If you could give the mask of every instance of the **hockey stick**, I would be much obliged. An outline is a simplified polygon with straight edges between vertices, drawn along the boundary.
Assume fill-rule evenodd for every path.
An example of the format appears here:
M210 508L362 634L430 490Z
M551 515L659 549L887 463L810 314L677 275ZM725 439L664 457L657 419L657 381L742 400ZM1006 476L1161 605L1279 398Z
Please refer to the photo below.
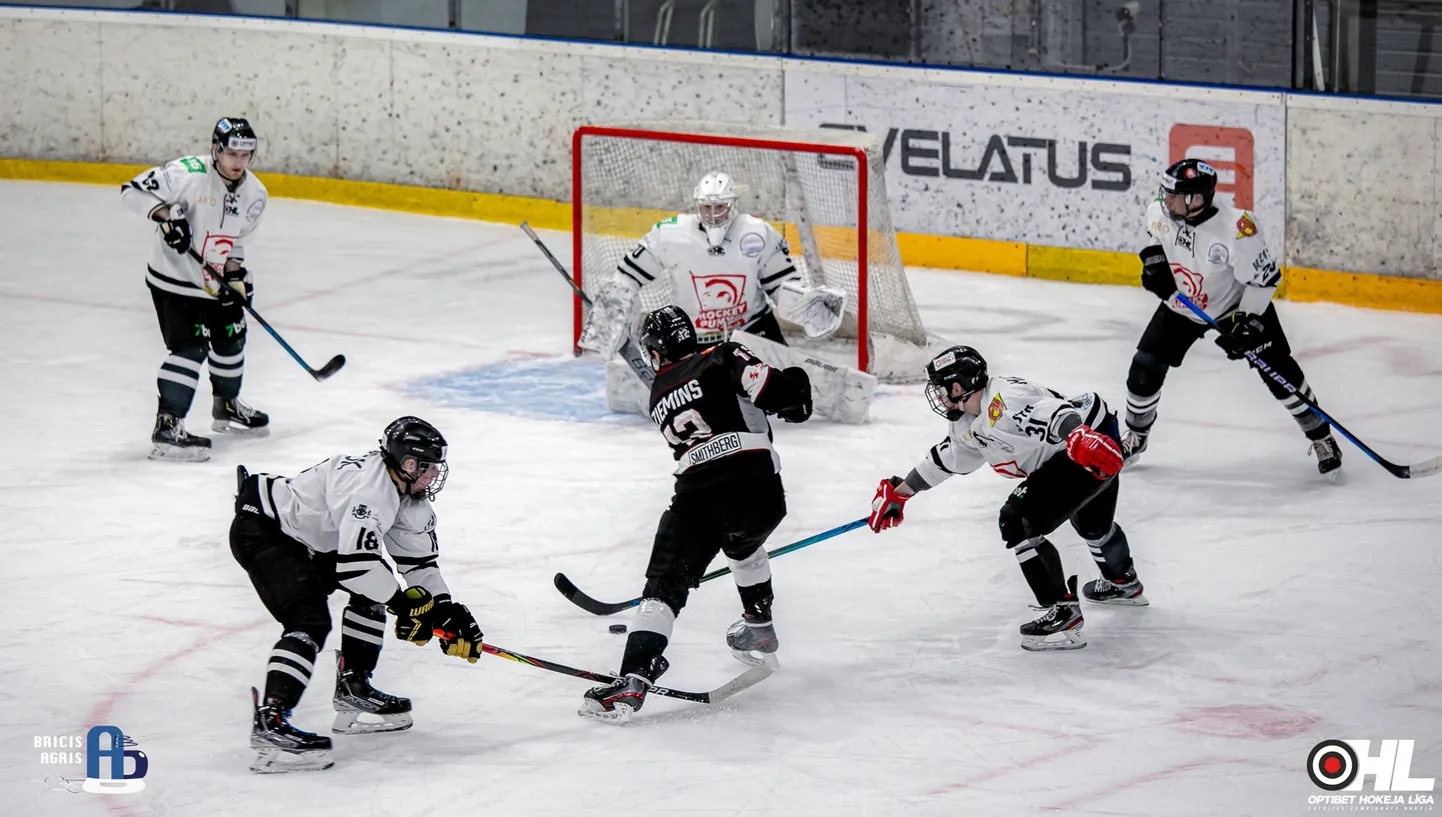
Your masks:
M638 606L643 599L639 597L623 602L609 603L596 600L579 589L562 573L557 573L554 578L554 583L558 591L570 601L582 609L598 616L608 616ZM866 525L868 519L862 518L767 552L768 558L773 558L806 547ZM732 573L728 566L705 574L698 582L703 583Z
M1442 456L1435 457L1420 463L1409 465L1398 465L1383 458L1362 442L1338 422L1326 414L1316 403L1309 399L1270 366L1255 351L1249 350L1245 352L1246 359L1265 376L1282 387L1291 395L1303 403L1315 414L1389 472L1399 478L1419 478L1432 475L1442 469ZM1179 292L1175 295L1179 302L1220 332L1221 328L1213 318L1208 315L1185 295Z
M628 365L648 388L653 382L656 375L648 359L636 346L632 339L628 336L620 348L620 353ZM531 239L551 263L559 274L564 278L578 297L589 307L593 305L591 299L575 281L527 222L523 221L519 226Z
M284 350L317 381L324 381L340 370L347 363L344 355L336 355L318 370L311 367L254 308L247 297L241 293L237 293L244 309L252 317L281 345ZM187 248L188 255L200 264L203 276L207 274L207 264L192 246ZM146 193L167 206L171 206L153 192L146 190L132 181L131 187ZM223 282L221 286L229 286Z
M706 704L719 703L752 686L769 676L773 670L765 665L756 665L716 689L704 692L693 692L652 685L649 694ZM518 653L489 644L481 643L481 648L485 653L550 671L599 683L608 684L618 680L617 676L580 669Z

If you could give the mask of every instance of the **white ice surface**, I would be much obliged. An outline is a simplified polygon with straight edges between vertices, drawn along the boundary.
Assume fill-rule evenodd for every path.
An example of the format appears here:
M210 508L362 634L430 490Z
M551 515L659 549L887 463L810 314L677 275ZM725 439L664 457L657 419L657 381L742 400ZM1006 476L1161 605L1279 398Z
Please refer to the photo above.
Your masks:
M416 728L406 733L336 739L336 767L326 772L260 777L247 772L249 686L263 684L266 652L279 634L227 549L235 464L290 474L334 453L366 451L390 418L417 412L450 438L452 476L438 502L442 570L494 644L581 667L614 669L624 641L552 589L557 570L603 600L637 595L656 519L669 500L669 453L654 430L639 422L579 422L532 417L535 405L481 412L415 383L510 360L561 373L544 412L597 398L600 369L569 361L569 291L517 228L277 199L249 253L263 313L314 366L341 351L350 364L328 383L313 383L257 325L250 328L244 396L274 417L270 439L217 442L213 461L197 465L148 462L155 371L164 354L143 277L150 235L108 187L0 182L0 358L5 588L0 643L0 793L3 815L153 815L802 814L1302 814L1318 790L1303 771L1308 750L1323 738L1416 739L1413 775L1442 777L1442 480L1397 481L1348 445L1343 483L1323 482L1295 425L1251 373L1203 340L1168 383L1145 466L1123 476L1120 509L1152 607L1086 610L1086 650L1030 655L1016 646L1031 594L997 533L996 510L1014 483L987 472L956 479L910 503L905 525L880 537L863 529L775 560L783 671L728 703L711 708L652 698L633 726L619 730L575 716L585 682L485 656L476 666L389 640L375 683L415 701ZM1144 291L916 270L910 277L928 329L981 348L993 367L1069 392L1097 389L1120 408L1131 350L1156 301ZM1385 457L1412 462L1442 450L1442 317L1279 302L1278 308L1319 399ZM879 477L903 473L945 432L916 387L886 387L868 426L813 424L778 429L790 510L772 548L864 515ZM42 766L34 735L81 734L93 723L117 723L150 758L145 792L129 797L67 793L54 776L84 777L82 766ZM702 586L677 622L668 684L708 689L739 671L721 640L739 605L724 579ZM327 734L333 671L328 649L294 720ZM1055 535L1068 565L1085 579L1096 574L1081 541L1067 528ZM207 429L208 383L190 416L194 430ZM545 234L564 259L567 236Z

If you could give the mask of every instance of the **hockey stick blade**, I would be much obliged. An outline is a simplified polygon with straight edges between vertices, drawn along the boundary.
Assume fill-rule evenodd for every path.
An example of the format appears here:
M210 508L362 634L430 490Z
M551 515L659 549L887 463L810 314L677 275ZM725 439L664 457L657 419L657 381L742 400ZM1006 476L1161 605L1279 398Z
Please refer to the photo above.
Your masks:
M346 357L342 354L334 357L319 370L312 370L311 374L316 381L323 381L330 377L340 370L346 364Z
M637 606L642 602L641 596L622 602L609 603L597 600L584 593L562 573L557 573L553 581L558 591L571 602L586 611L598 616L612 615ZM768 559L801 549L866 525L867 519L861 518L767 552ZM732 570L727 566L703 575L697 584L702 583L730 574Z
M1394 476L1404 479L1430 476L1442 469L1442 455L1420 463L1409 465L1400 465L1383 458L1320 408L1314 401L1308 398L1297 388L1282 377L1278 372L1253 350L1245 352L1245 359L1263 375L1269 378L1306 406L1319 418ZM1190 310L1208 324L1220 332L1221 328L1215 320L1185 295L1179 292L1175 296L1179 303Z
M562 573L557 573L554 578L554 583L557 590L568 600L585 611L598 616L607 616L615 614L639 605L639 598L627 602L609 603L599 601L587 595L577 587Z
M751 668L717 688L706 692L693 692L658 686L650 689L650 694L694 702L712 704L724 701L770 676L773 671L769 666L759 665ZM570 676L605 684L612 683L619 679L613 675L575 668L515 652L489 644L483 643L479 646L484 653L523 664Z

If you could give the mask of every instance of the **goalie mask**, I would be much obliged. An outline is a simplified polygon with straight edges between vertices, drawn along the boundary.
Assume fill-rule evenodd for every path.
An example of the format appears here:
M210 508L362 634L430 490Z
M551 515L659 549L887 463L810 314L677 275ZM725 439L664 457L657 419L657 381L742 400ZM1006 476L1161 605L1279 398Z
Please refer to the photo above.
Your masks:
M1171 165L1164 173L1159 193L1163 198L1163 207L1172 219L1188 221L1206 212L1212 205L1218 180L1217 171L1205 162L1197 159L1185 159Z
M929 403L934 412L953 422L960 420L964 413L960 405L972 394L984 388L988 383L987 363L973 347L958 345L949 348L932 359L925 367L927 378L926 395ZM953 398L953 385L959 385L962 391L960 398Z
M409 496L422 496L433 500L443 487L448 473L446 440L434 426L414 416L404 416L388 425L380 442L383 461L406 487L403 493Z
M711 172L701 179L695 189L693 196L698 216L702 227L706 232L710 246L719 246L724 240L727 231L737 215L738 192L729 175L721 172Z
M650 357L654 368L659 369L661 363L678 361L697 351L698 344L695 329L688 315L677 305L667 305L648 314L644 322L640 342Z

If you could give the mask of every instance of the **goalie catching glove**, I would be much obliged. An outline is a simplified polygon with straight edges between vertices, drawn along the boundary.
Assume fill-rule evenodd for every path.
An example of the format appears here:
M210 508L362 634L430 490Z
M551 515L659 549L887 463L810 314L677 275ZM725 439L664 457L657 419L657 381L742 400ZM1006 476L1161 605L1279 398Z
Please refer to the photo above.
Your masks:
M780 317L799 326L808 338L817 339L833 334L840 326L844 313L847 295L844 290L828 287L808 288L799 282L787 280L776 291L776 308Z
M434 633L439 640L440 649L449 656L462 658L474 664L482 653L481 647L483 635L474 617L465 605L457 603L449 599L436 602L436 615L434 627Z

